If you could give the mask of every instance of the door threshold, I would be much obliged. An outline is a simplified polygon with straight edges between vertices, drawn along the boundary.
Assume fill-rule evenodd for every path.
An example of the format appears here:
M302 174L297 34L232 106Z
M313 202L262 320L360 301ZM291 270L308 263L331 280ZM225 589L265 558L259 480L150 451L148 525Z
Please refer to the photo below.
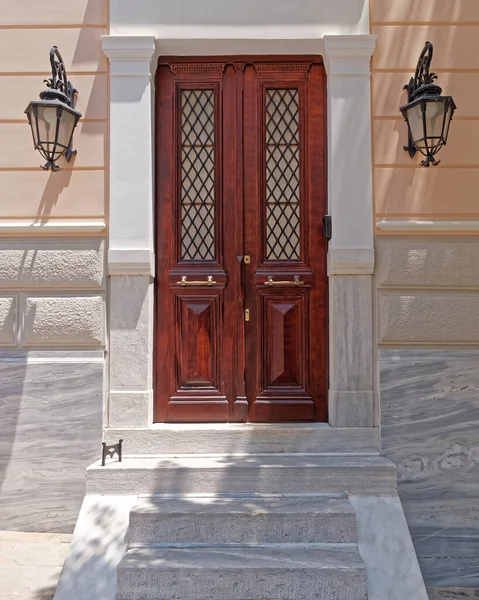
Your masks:
M243 424L231 423L171 424L159 423L147 428L107 428L104 433L105 441L109 444L117 443L119 438L123 439L124 455L189 454L219 454L304 453L374 453L379 451L380 447L379 429L374 427L360 428L335 428L326 423L305 423Z

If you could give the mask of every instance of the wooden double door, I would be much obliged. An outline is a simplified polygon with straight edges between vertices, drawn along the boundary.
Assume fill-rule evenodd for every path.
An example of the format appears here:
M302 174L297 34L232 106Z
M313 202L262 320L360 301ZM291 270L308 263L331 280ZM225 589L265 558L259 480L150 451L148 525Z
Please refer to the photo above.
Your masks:
M322 219L325 213L325 74L321 59L301 58L262 61L233 59L215 60L168 60L157 70L157 249L155 363L155 421L186 422L237 421L275 422L282 421L322 421L326 419L327 366L327 281Z

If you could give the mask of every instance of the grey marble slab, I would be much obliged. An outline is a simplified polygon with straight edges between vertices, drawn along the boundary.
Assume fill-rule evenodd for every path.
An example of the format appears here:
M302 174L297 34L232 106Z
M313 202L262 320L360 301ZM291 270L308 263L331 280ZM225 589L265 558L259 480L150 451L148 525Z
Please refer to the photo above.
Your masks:
M479 600L479 588L455 587L429 587L428 592L429 600Z
M429 586L479 586L479 565L474 574L474 563L479 561L479 351L466 351L402 350L381 352L381 388L382 452L398 466L399 491L408 523L426 582Z
M34 363L23 360L21 356L2 353L0 362L0 529L54 532L72 532L84 494L85 468L101 455L102 417L102 390L103 364L97 361L91 362L83 355L78 356L79 362L73 362L76 354L71 352L67 362L50 362L56 358L44 353L45 363L41 363L42 357L37 352Z

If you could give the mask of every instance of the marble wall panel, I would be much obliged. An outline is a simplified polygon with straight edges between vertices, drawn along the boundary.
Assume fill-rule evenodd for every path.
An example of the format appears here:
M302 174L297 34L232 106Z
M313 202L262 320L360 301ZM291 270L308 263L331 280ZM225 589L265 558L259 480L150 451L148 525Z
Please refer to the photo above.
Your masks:
M479 350L426 350L382 350L380 358L382 436L382 453L397 465L400 494L426 584L430 586L479 588Z
M0 404L0 529L45 532L72 532L84 494L85 468L101 456L102 423L103 352L17 352L1 351L0 356L0 379L1 383Z

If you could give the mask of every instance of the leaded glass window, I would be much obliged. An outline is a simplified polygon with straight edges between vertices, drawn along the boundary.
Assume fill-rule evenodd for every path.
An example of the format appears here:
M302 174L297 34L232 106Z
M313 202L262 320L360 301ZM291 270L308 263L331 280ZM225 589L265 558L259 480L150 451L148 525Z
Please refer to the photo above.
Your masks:
M267 89L266 95L266 258L272 260L291 260L300 258L300 199L299 96L298 89Z
M207 89L183 90L181 96L181 260L215 259L215 139L214 90Z

